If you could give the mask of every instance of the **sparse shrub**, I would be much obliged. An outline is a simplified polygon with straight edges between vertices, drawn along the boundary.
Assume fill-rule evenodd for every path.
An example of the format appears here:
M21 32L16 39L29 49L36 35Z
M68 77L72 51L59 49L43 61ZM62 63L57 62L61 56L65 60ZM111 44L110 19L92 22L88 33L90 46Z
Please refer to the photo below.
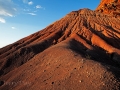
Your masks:
M88 59L91 59L91 56L87 54L87 55L84 56Z

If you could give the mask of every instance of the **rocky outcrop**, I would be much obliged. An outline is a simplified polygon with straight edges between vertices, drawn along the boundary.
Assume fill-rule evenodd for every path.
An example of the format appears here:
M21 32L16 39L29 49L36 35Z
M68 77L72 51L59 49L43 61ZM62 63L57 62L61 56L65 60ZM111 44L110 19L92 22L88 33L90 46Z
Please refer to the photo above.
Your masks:
M101 0L101 2L99 6L97 7L96 11L107 14L111 15L115 17L119 17L120 15L120 0Z

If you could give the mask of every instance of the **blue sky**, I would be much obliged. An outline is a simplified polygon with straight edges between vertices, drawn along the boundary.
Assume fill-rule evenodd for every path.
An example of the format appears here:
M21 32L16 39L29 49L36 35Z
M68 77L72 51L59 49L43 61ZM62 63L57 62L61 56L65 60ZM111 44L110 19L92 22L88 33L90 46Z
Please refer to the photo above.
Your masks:
M27 36L40 30L44 28L55 21L60 19L72 11L78 10L84 8L88 8L92 10L96 10L95 9L98 5L100 1L101 0L0 0L0 48L7 45L17 41L18 40Z

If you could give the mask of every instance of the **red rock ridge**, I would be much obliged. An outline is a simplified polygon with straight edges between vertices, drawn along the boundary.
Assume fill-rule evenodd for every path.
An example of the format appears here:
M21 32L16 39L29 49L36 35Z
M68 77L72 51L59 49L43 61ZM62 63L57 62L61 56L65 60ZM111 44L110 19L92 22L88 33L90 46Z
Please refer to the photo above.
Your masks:
M115 17L120 16L120 0L101 0L101 2L97 8L96 7L96 11L100 12L111 15Z

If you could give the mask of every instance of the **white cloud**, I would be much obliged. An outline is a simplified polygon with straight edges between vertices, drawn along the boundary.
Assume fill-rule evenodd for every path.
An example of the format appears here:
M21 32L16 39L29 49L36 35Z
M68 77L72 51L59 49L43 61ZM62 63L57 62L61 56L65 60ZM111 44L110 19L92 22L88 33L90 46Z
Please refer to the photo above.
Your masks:
M13 29L17 29L15 27L11 27Z
M28 3L28 0L23 0L23 3Z
M22 0L24 4L33 5L33 2L31 1L26 0Z
M29 4L27 5L33 5L33 2L31 1L27 3Z
M0 22L2 23L6 23L5 19L4 19L0 17Z
M33 16L35 16L37 14L33 13L27 13Z
M30 9L23 9L23 11L30 11Z
M42 6L38 5L37 4L36 9L42 8Z
M8 16L12 17L16 14L16 10L18 10L14 7L17 6L11 1L13 0L0 0L0 16Z
M10 13L4 10L0 10L0 15L3 16L8 16L12 17L14 16Z
M15 8L12 9L15 11L17 11L17 9Z

